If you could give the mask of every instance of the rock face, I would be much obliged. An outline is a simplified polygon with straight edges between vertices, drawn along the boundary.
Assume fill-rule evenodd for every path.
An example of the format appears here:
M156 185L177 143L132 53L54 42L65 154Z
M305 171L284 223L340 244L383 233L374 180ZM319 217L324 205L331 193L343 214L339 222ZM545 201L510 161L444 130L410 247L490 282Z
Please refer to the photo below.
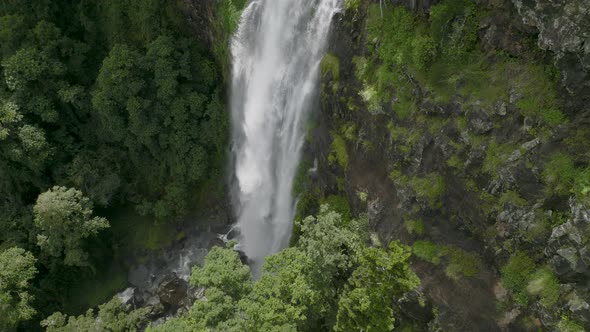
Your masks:
M560 87L555 88L560 107L571 119L542 131L539 118L520 112L526 93L512 86L491 102L455 95L442 102L422 78L413 78L411 72L401 72L409 78L404 83L415 101L416 111L405 119L396 115L397 87L392 88L390 99L382 102L378 112L369 112L364 100L359 95L366 83L354 73L358 59L370 57L373 49L380 49L379 39L368 40L365 31L367 13L363 10L339 14L328 51L340 60L340 74L336 85L330 75L323 76L324 86L335 86L334 91L322 90L320 113L306 152L308 160L318 160L315 187L325 195L337 194L346 196L355 214L367 213L370 230L382 241L399 240L411 246L416 240L431 242L478 256L482 263L476 275L452 279L452 257L443 257L435 264L416 259L413 268L423 281L418 293L400 300L400 322L419 321L424 330L483 331L556 330L563 316L568 317L590 330L590 246L589 202L566 193L552 193L546 182L546 165L551 156L561 152L575 155L580 151L588 151L589 112L585 101L589 100L590 0L477 0L483 14L478 26L479 47L487 54L500 54L519 59L525 59L523 67L533 63L544 68L555 67L561 74ZM534 261L535 269L548 268L558 281L553 290L558 292L555 309L542 304L539 297L524 284L527 306L514 302L514 290L502 284L502 269L519 252L527 253ZM342 127L353 128L353 137L347 137L348 166L345 170L329 161L333 134L342 132ZM426 21L431 7L439 1L396 0L383 2L385 6L402 5ZM575 159L575 167L590 167L590 155ZM438 181L445 183L441 193L433 189ZM515 72L504 72L502 80L510 80ZM493 57L488 64L492 67L498 65ZM365 193L364 200L359 199L359 192Z
M512 0L522 18L524 23L537 28L539 32L538 43L540 48L551 51L555 53L555 63L562 73L564 82L570 93L581 97L590 90L590 0L536 0L532 1L518 0Z
M184 305L188 295L188 289L189 289L187 281L180 278L175 273L171 273L164 278L158 287L157 293L161 303L170 308L179 308Z

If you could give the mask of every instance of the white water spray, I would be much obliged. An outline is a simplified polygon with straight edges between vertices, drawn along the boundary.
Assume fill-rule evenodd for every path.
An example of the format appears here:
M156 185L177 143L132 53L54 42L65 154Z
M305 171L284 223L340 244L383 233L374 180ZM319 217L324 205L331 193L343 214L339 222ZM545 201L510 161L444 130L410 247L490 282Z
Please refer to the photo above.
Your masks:
M245 9L231 47L233 64L232 73L232 107L235 172L237 183L235 202L240 234L240 247L253 262L256 270L267 256L288 246L294 215L293 182L298 165L305 134L304 126L316 92L319 75L319 65L323 56L332 18L339 9L341 0L254 0Z

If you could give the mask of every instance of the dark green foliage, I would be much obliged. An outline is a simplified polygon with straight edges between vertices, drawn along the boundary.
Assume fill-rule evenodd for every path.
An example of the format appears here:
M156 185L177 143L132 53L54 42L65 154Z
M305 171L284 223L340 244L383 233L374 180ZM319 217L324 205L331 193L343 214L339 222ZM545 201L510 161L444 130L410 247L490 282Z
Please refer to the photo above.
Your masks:
M124 309L118 297L114 297L108 302L99 306L97 314L91 309L84 314L79 316L68 316L58 312L53 314L41 322L41 325L46 328L46 332L64 332L87 331L130 332L138 331L141 323L145 318L149 311L147 308L138 309L130 312Z
M84 266L88 265L88 255L82 248L83 240L92 236L96 236L99 231L109 227L109 223L105 218L93 216L92 205L88 198L84 197L80 191L63 187L55 186L47 192L40 194L34 206L35 226L39 228L40 233L37 237L37 243L43 252L50 256L62 258L65 265Z
M208 191L212 179L221 178L228 126L223 103L222 70L220 63L188 29L181 2L156 0L101 1L79 0L35 1L9 0L0 2L0 170L0 248L17 245L39 254L42 271L33 282L39 289L39 316L45 316L53 311L70 309L68 287L74 286L76 276L94 280L90 267L99 265L103 255L127 244L115 243L122 238L98 235L102 238L95 241L95 234L107 225L104 218L91 216L93 204L102 213L102 208L115 205L133 205L144 214L167 220L175 220L196 204L198 193ZM153 236L153 226L135 236L148 235L132 243L151 248L161 246L168 234ZM131 225L115 225L131 234L132 220L118 220ZM117 287L104 287L112 291L120 286L118 274L113 283ZM33 206L38 198L45 203L36 206L34 223ZM57 184L71 190L48 190ZM22 327L27 330L39 328L33 321L30 326ZM234 1L236 8L243 6L245 1Z
M424 26L410 13L402 7L398 7L386 9L381 19L379 6L374 5L370 7L370 16L368 26L368 33L369 41L379 37L379 44L378 53L380 59L389 65L397 65L408 64L418 69L426 67L431 61L435 51L435 46L433 41L428 34Z
M460 58L475 48L477 40L477 32L479 24L476 14L476 5L474 0L448 0L432 7L430 14L430 32L434 41L438 48L440 53L450 58Z
M35 259L31 253L17 247L12 247L0 253L0 329L4 331L9 331L14 329L20 321L28 320L35 314L35 310L31 306L31 302L33 298L29 291L31 280L35 277L37 270L35 267Z
M204 180L204 176L218 160L222 150L217 144L224 141L225 129L225 117L219 107L218 96L206 94L215 88L213 64L192 51L186 39L176 40L169 36L161 36L148 45L146 56L125 45L116 45L103 63L92 100L93 105L105 130L104 135L113 143L125 146L132 166L136 171L138 192L152 193L141 201L141 211L164 218L186 212L186 197L190 195L191 185Z
M341 296L338 305L337 323L334 328L335 331L388 331L393 329L395 321L395 307L392 300L417 287L420 283L418 277L410 270L408 262L411 253L410 248L391 241L388 251L375 248L365 248L360 255L359 260L360 266L354 272L349 282L349 286Z

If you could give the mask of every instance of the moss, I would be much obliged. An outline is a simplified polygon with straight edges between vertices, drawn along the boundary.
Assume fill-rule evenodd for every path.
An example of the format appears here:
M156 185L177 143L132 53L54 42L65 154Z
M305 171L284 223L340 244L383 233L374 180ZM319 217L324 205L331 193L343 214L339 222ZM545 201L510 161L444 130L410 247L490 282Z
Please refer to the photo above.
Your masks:
M332 54L328 53L323 58L320 65L320 70L322 77L326 77L331 73L331 81L330 86L334 95L338 90L339 86L340 72L340 62L338 58ZM322 86L325 87L324 83Z
M579 323L574 320L569 319L568 317L563 317L559 323L557 324L556 331L559 332L585 332L585 330L583 326Z
M404 222L405 227L408 233L411 234L422 235L424 231L424 226L422 220L409 220Z
M348 167L349 162L349 158L347 150L346 141L340 135L332 133L332 137L333 139L331 147L331 152L328 158L331 164L335 164L336 163L342 167L345 171Z
M320 71L322 76L324 77L329 74L332 74L332 80L339 81L340 75L340 61L334 54L327 53L323 58L320 65Z
M408 177L403 174L399 168L398 165L394 165L393 169L392 170L389 175L389 178L396 184L402 186L406 186L409 181Z
M416 241L412 246L412 254L422 260L429 262L436 265L440 264L441 258L444 255L443 248L434 243L427 241Z
M550 66L537 65L528 63L530 64L520 64L518 70L518 74L513 77L514 84L517 89L524 97L516 103L520 113L524 116L538 118L551 127L561 124L566 120L565 116L559 109L557 98L557 76Z
M428 65L435 53L435 47L434 42L428 33L425 25L404 8L399 6L395 7L387 6L382 8L377 4L372 4L369 9L367 28L369 40L379 40L378 56L385 63L389 65L409 65L413 67L421 69Z
M428 126L428 132L433 135L438 136L436 135L440 135L441 130L450 122L450 119L446 118L447 119L439 118L430 118L428 122L427 120Z
M293 188L292 191L294 196L298 196L304 191L307 184L308 176L308 171L311 167L311 163L307 160L303 160L299 165L295 177L293 184Z
M559 281L552 271L547 267L542 267L535 272L530 278L527 287L528 293L534 296L538 296L540 299L540 303L547 308L551 308L556 305L560 294L560 285Z
M360 200L362 203L366 203L368 198L368 193L365 191L357 191L357 195Z
M446 0L432 7L430 13L430 32L436 44L439 48L439 52L449 57L460 57L464 55L475 48L477 40L477 33L479 25L476 15L476 10L475 1L471 0Z
M527 288L530 278L536 267L534 262L525 252L518 252L510 258L506 265L501 270L501 279L504 287L511 291L512 294L515 301L522 306L528 305L529 299Z
M368 106L368 111L372 114L378 114L382 112L383 108L381 104L381 100L378 95L376 87L372 85L365 82L363 89L359 93L363 100Z
M474 253L467 252L459 248L453 247L447 247L449 258L449 263L446 268L445 272L448 277L454 280L458 280L461 276L468 277L472 277L476 276L481 269L482 264L481 259L478 254Z
M576 175L574 182L574 192L578 198L587 202L590 200L590 166L585 168L579 169Z
M559 152L552 155L550 159L546 164L543 173L543 179L546 185L546 189L548 193L559 195L566 195L570 193L574 185L577 174L572 158L569 155Z
M447 165L450 167L457 169L462 169L464 164L463 160L458 156L456 155L452 155L447 161Z
M350 142L356 141L357 137L356 130L357 132L356 124L352 122L350 122L341 126L340 131L340 132L344 139Z
M346 198L342 196L334 195L330 195L330 196L323 198L320 205L326 204L330 206L332 210L340 214L342 222L348 224L352 218L350 207Z
M445 183L444 178L440 175L435 173L431 173L424 177L413 177L409 184L416 194L417 198L426 201L430 206L434 208L438 208L442 206L441 198L445 190Z
M337 177L336 180L337 187L340 192L344 192L345 190L345 179L342 177Z
M546 124L552 127L560 124L566 121L565 115L558 109L554 107L550 107L548 108L540 106L536 98L527 98L521 100L517 102L517 106L522 114L526 116L537 116L541 118Z
M499 169L507 160L515 149L515 147L511 144L498 144L494 141L492 141L486 150L486 156L483 162L482 168L484 172L488 174L493 176L497 173Z
M413 114L416 113L417 109L416 102L414 98L408 99L402 99L400 98L395 104L393 108L396 113L400 119L406 119Z
M532 223L528 224L525 229L523 226L519 230L519 234L530 243L536 243L544 241L549 237L552 229L551 222L547 215L541 210L534 210L535 217Z
M498 203L501 208L505 205L507 204L511 204L518 207L522 207L526 205L527 201L520 196L517 192L513 191L505 191L501 196Z
M344 4L346 10L358 10L359 7L361 3L361 0L345 0Z

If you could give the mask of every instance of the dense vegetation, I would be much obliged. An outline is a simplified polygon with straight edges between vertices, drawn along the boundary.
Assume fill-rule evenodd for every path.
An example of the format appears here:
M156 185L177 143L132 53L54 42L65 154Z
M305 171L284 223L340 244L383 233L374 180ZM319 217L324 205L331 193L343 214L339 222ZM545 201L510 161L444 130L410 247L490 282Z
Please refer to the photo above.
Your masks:
M228 248L214 247L209 253L203 266L194 268L191 277L191 285L205 288L203 297L197 300L186 315L168 320L164 324L147 328L151 332L204 331L358 331L389 331L396 325L399 309L395 303L406 293L418 286L419 280L409 267L410 248L392 241L387 248L367 246L367 218L363 216L357 220L345 219L327 205L323 205L317 217L310 216L299 222L300 236L295 245L267 258L260 279L254 281L248 266L244 264L230 242ZM78 317L69 317L56 313L43 322L49 331L60 331L104 329L111 331L125 331L136 328L145 312L139 309L123 316L115 300L100 307L96 321L92 311Z
M200 197L219 193L228 129L223 86L228 72L229 40L246 0L217 0L205 31L191 31L180 1L150 0L8 0L0 3L0 306L0 331L134 331L146 328L149 332L188 331L376 331L437 329L440 322L436 301L447 301L443 294L434 300L415 290L421 282L415 273L443 272L425 279L421 292L440 279L445 287L483 287L493 279L501 298L491 299L498 313L525 312L517 326L542 311L546 325L559 331L583 331L582 323L566 310L578 280L560 275L546 254L553 230L571 220L568 204L590 205L590 159L587 127L573 124L556 87L560 78L549 57L526 39L519 55L483 48L480 31L487 12L471 0L442 0L425 12L414 12L386 1L344 0L343 20L358 38L358 52L343 61L336 54L347 47L336 47L321 61L321 98L329 123L314 167L323 179L313 181L307 174L313 160L303 160L293 190L298 202L291 246L267 259L257 280L231 243L211 249L203 265L194 268L189 282L200 295L187 312L155 325L148 308L125 308L113 294L127 284L120 262L127 246L149 251L175 239L173 222L191 211ZM384 194L397 196L391 218L400 218L397 233L408 246L394 240L384 245L363 212ZM359 159L383 162L362 173L384 175L375 197L375 185L358 185ZM420 322L399 307L406 300L427 312ZM469 236L469 245L458 245L445 237L452 227ZM415 162L427 152L415 153L425 140L439 154L419 165ZM587 246L590 229L587 225L577 244ZM121 218L110 218L121 206L127 211ZM469 201L473 206L458 204L453 195ZM501 216L518 219L516 224L501 220ZM522 188L514 173L528 181ZM357 20L362 21L362 31L354 31ZM568 258L578 263L575 253Z
M34 318L26 329L39 329L38 321L53 311L62 310L72 283L91 276L99 264L111 260L114 237L102 234L109 226L134 229L145 225L110 225L107 219L97 216L95 210L116 206L134 206L139 213L167 222L187 213L199 193L220 176L226 146L227 116L223 104L222 60L210 52L206 41L197 39L186 23L185 15L176 2L155 0L101 1L39 1L15 0L0 2L0 198L0 271L0 330L10 331L21 321ZM214 32L221 38L221 27Z

